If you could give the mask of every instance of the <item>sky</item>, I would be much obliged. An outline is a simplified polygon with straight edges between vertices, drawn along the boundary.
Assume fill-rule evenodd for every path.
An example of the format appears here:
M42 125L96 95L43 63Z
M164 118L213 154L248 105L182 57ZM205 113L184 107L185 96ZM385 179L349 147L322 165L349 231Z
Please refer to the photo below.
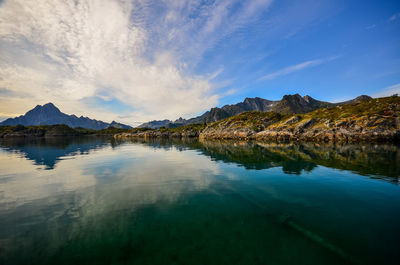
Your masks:
M309 95L320 100L335 102L351 99L362 94L379 97L400 93L400 1L314 0L293 1L285 0L112 0L0 0L0 120L21 115L37 105L52 102L65 113L85 116L109 122L113 120L134 126L150 120L189 118L199 115L213 107L237 103L248 97L260 97L278 101L285 94Z

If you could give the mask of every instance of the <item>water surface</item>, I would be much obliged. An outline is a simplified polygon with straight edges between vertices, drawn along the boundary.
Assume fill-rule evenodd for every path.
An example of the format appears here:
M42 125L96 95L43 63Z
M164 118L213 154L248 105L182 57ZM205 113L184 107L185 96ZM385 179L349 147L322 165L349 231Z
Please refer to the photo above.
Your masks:
M400 173L400 150L399 146L363 144L351 145L317 144L208 141L173 141L165 140L118 142L109 139L93 138L10 140L0 142L0 264L398 264L400 256L400 189L398 185Z

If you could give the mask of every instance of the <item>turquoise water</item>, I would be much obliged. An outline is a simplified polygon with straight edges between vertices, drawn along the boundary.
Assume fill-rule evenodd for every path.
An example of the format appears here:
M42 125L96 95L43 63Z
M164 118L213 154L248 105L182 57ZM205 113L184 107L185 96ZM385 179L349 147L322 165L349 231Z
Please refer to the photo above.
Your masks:
M91 138L70 139L14 140L0 142L0 264L398 264L400 257L400 190L399 186L400 166L400 147L392 145L325 145L290 143L284 144L251 142L145 141L117 142L109 139Z

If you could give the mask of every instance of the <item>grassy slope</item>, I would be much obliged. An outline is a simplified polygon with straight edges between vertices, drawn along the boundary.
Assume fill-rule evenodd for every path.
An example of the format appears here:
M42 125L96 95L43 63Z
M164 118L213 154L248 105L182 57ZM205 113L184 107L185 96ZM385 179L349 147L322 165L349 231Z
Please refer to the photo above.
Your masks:
M256 132L268 129L274 130L295 128L303 123L313 119L313 128L330 128L333 126L359 126L363 128L367 127L371 129L377 128L390 129L395 129L395 118L400 116L400 97L396 96L374 99L336 107L319 109L309 113L304 114L286 115L270 112L257 112L255 111L242 113L208 125L205 131L215 129L217 130L242 129L246 128Z

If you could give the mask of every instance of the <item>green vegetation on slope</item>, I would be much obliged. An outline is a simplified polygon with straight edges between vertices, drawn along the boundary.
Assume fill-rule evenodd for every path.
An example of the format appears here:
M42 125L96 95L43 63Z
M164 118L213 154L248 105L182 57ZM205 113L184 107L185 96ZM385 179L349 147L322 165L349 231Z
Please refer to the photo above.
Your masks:
M292 115L286 115L273 112L265 112L251 111L249 112L245 112L228 118L221 121L215 122L206 127L209 128L219 128L219 127L235 129L244 128L248 127L249 128L256 132L258 132L266 128L267 126L280 121Z
M259 128L253 131L260 131L260 128L266 128L270 126L289 125L294 126L305 120L314 119L321 121L332 123L345 119L356 121L363 118L368 118L375 117L374 125L379 125L382 120L391 120L396 117L399 117L400 107L400 97L396 96L381 98L362 101L356 103L334 107L320 109L304 114L294 114L296 115L273 113L275 112L259 112L255 111L247 112L210 124L207 128L215 128L220 126L229 127L242 127Z
M112 135L116 134L136 130L134 129L125 129L110 127L105 129L99 130L88 129L79 127L75 128L72 128L64 124L58 124L56 125L49 125L27 126L20 125L12 126L0 126L0 138L5 137L32 137L65 136L71 136L94 135Z
M255 111L242 113L208 125L201 133L201 137L208 138L260 138L270 139L274 138L295 139L307 139L311 140L314 137L327 140L338 139L349 140L349 138L366 140L374 138L382 140L390 138L398 138L400 133L400 97L396 96L365 100L359 102L333 107L319 109L305 114L281 114L273 112L259 112Z

